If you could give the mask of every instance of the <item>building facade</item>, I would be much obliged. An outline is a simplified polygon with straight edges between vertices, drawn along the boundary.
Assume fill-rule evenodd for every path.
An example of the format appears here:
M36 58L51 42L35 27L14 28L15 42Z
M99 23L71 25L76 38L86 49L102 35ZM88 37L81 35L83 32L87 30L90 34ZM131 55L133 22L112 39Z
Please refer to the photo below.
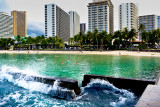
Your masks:
M88 30L92 32L96 29L97 29L101 32L102 31L107 31L108 33L112 33L113 35L114 29L114 18L113 11L114 7L111 1L109 0L93 0L93 2L91 3L89 3L88 8L88 25L89 23L88 28L89 26Z
M13 34L14 36L18 36L19 35L20 36L27 37L27 24L26 15L26 11L17 11L15 10L11 12L11 14L13 17Z
M122 3L119 7L119 28L121 31L125 28L127 28L128 30L135 29L138 33L138 9L136 5L132 3Z
M72 38L80 32L80 17L75 11L71 11L69 12L70 16L70 37L72 37Z
M158 22L158 28L160 28L160 16L157 16L158 20L157 18Z
M57 37L60 38L65 42L67 42L69 40L70 34L70 15L59 7L57 5L53 4L49 4L45 5L45 36L46 38L51 37L59 36Z
M143 24L145 26L145 30L148 32L152 31L153 30L158 28L158 23L157 19L158 21L157 15L147 15L143 16L139 16L139 25Z
M80 32L84 33L85 35L86 31L86 23L81 23L80 26Z
M13 17L8 15L7 13L0 12L0 38L9 38L13 36Z

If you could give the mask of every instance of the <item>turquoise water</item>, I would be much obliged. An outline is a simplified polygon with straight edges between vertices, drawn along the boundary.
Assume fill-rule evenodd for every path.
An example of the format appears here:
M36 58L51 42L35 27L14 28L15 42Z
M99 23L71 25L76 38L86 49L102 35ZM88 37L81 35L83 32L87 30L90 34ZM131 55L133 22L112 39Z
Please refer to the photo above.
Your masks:
M28 70L28 72L32 71L32 72L43 75L61 77L73 79L80 81L83 79L83 75L86 74L93 74L104 75L120 77L138 78L155 79L157 75L160 70L160 58L152 57L144 57L124 56L102 56L94 55L96 56L88 55L0 55L0 67L4 66L17 68L21 70ZM69 65L67 61L67 60L69 59Z
M135 105L138 99L136 96L132 95L134 93L124 90L118 89L105 81L99 81L95 80L93 83L86 87L82 88L83 92L76 99L72 101L60 100L56 99L49 95L48 87L46 85L34 82L29 83L20 79L16 80L9 76L3 73L6 72L18 72L25 73L31 75L43 75L75 79L79 81L79 85L81 86L81 82L84 74L94 74L121 77L138 78L142 78L154 80L160 71L160 58L152 57L145 57L123 56L102 56L94 55L96 56L88 55L50 55L28 54L30 55L22 54L9 54L11 55L5 54L0 54L0 71L3 72L0 76L0 106L42 106L50 106L48 107L57 106L68 107L72 106L77 107L77 106L92 107L122 106L131 107ZM108 87L115 91L110 92L108 89Z

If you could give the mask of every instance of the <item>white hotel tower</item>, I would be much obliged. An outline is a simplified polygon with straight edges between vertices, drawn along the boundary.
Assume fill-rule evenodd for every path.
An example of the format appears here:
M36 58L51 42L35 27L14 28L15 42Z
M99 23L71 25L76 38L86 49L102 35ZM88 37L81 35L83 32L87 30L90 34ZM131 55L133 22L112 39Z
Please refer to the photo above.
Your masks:
M13 17L8 15L7 13L1 12L0 13L0 38L11 38L13 35Z
M70 16L70 37L72 37L72 38L80 32L80 17L75 11L71 11L69 12Z
M93 0L93 2L88 4L88 22L89 26L88 26L89 31L94 32L95 29L97 29L101 32L102 31L107 31L108 33L112 33L113 35L114 29L114 13L113 15L114 10L113 12L114 7L111 1L112 0Z
M57 5L53 4L49 4L45 5L45 36L46 38L51 37L59 36L57 37L60 38L65 42L67 42L69 40L70 34L70 15L59 7Z
M138 31L138 9L136 5L132 3L122 3L119 7L119 28L121 31L125 28L129 29L127 30L136 29L134 30Z

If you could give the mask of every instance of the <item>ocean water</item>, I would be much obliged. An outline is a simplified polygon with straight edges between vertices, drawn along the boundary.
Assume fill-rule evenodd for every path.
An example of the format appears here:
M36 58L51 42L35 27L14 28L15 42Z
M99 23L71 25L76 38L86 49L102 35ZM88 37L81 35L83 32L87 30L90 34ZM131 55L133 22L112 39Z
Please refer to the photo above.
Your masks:
M5 107L22 107L26 106L31 107L41 107L39 106L46 107L133 107L136 103L139 97L134 95L135 94L127 90L117 88L111 84L107 81L101 80L92 80L86 87L82 87L82 93L74 99L69 99L64 100L55 98L59 89L62 89L58 85L58 81L53 84L55 85L51 86L45 84L33 81L25 81L24 78L13 78L13 76L7 73L9 72L26 74L38 76L44 75L49 76L62 77L64 78L75 79L79 81L79 85L81 86L81 82L84 74L92 74L105 75L119 77L124 77L145 79L149 79L154 80L160 71L160 58L152 57L145 57L123 56L101 56L95 55L97 56L87 55L44 55L34 54L29 55L15 54L17 55L0 54L0 106ZM64 93L59 94L63 97ZM62 91L68 91L67 90Z

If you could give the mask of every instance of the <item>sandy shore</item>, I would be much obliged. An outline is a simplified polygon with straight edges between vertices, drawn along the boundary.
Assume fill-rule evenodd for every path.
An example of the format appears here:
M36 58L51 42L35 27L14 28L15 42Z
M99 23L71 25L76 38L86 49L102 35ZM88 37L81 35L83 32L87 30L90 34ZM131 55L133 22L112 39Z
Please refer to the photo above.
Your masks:
M72 54L87 55L116 55L120 56L118 55L125 56L147 56L151 57L149 56L156 57L160 57L160 53L156 52L137 52L121 51L101 51L103 52L99 51L30 51L32 50L28 51L16 51L18 50L12 51L6 50L2 50L1 49L0 54Z

